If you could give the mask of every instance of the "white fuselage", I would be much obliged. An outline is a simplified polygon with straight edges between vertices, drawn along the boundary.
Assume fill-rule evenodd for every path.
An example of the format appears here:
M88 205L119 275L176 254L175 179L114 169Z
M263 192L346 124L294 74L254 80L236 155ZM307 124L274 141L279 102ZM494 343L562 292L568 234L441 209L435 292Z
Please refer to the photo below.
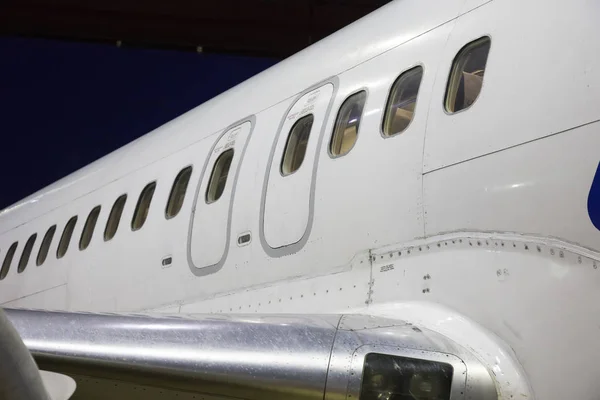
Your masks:
M600 232L589 217L588 197L600 158L600 24L600 3L590 1L444 0L405 0L393 2L335 34L141 138L10 207L0 213L0 263L13 242L19 242L9 272L0 283L0 302L2 306L87 311L154 311L172 313L317 313L364 311L398 318L423 302L434 303L475 321L513 349L527 376L533 393L540 399L593 398L598 394L600 305ZM443 107L452 62L464 45L486 35L492 40L481 92L471 107L451 115ZM382 136L382 122L390 89L399 76L414 66L422 66L423 74L412 122L400 135ZM356 143L346 155L333 158L328 149L340 105L351 95L363 90L367 95ZM288 177L281 174L281 161L293 121L308 110L315 115L302 167ZM216 158L230 147L236 151L221 199L207 205L205 195ZM188 165L193 168L181 211L171 219L164 216L175 176ZM141 190L155 180L156 187L143 228L132 231L132 220ZM128 195L115 237L106 242L103 236L113 203L122 194ZM89 247L82 251L78 247L89 212L100 204L101 208ZM78 217L68 250L62 259L56 257L59 240L70 217ZM57 228L44 264L35 266L44 233L56 223ZM17 265L28 237L38 233L26 268L19 274ZM452 324L452 314L422 316L424 323L440 327ZM564 370L576 371L565 382Z

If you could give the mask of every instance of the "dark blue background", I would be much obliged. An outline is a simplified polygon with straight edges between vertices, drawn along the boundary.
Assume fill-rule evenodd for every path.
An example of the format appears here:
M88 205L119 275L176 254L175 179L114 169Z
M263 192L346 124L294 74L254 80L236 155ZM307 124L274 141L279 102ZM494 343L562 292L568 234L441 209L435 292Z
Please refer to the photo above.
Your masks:
M131 141L276 63L275 59L189 53L165 50L119 48L110 45L66 42L38 39L0 37L0 124L2 143L0 150L0 210Z

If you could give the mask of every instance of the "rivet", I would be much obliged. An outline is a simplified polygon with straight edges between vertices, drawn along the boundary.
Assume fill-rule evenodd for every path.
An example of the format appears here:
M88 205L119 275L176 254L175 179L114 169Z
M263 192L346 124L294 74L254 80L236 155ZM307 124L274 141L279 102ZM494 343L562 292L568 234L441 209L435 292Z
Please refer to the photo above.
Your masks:
M564 258L564 252L561 250L559 253L559 257L562 258Z
M441 247L441 244L439 243L437 243L437 247Z
M525 250L528 250L529 249L528 245L525 244L524 247Z
M407 252L409 255L411 252L410 248Z
M513 247L516 248L516 244L514 243L513 242Z
M422 247L420 245L419 250L420 251L422 251Z
M555 250L553 249L551 249L550 252L551 255L554 255L555 254Z
M462 243L464 241L461 239L459 239L459 243Z
M541 248L539 245L536 247L538 252L541 252Z
M444 242L444 245L447 246L449 244L446 242Z
M578 256L578 263L581 264L582 262L582 257L580 256Z
M479 241L477 241L477 245L480 246L481 246L481 242Z
M469 245L472 246L472 242L470 241L469 240Z
M393 256L393 254L391 252L390 255L389 255L391 259Z

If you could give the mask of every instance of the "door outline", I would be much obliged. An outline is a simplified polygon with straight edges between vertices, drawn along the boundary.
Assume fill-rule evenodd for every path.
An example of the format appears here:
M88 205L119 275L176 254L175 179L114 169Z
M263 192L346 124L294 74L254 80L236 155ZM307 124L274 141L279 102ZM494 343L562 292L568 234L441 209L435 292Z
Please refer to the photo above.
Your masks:
M197 182L193 204L188 227L187 244L186 254L190 271L196 276L206 276L217 272L223 267L228 256L231 236L231 224L233 207L237 186L238 177L244 160L245 153L252 136L256 123L256 117L254 114L237 121L226 127L218 136L214 141L209 151L206 155L206 159L200 175ZM192 257L192 241L193 225L198 199L200 195L200 189L206 173L211 156L216 146L224 135L236 127L240 126L248 121L251 124L247 139L241 153L237 168L233 177L229 208L228 207L226 238L224 253L218 263L200 268L195 267Z
M286 110L282 117L275 137L274 137L265 174L261 198L260 210L259 231L260 241L263 249L267 255L273 258L281 257L295 253L302 249L307 242L312 230L314 215L314 205L316 182L316 176L323 142L328 121L339 86L339 79L336 75L324 80L317 82L301 92L297 95ZM325 113L316 148L316 153L314 158L309 195L309 209L307 227L302 237L299 241L281 247L273 248L267 243L264 224L266 199L269 178L276 150L282 131L283 126L291 110L301 98L310 92L327 84L332 84L333 88L330 100Z

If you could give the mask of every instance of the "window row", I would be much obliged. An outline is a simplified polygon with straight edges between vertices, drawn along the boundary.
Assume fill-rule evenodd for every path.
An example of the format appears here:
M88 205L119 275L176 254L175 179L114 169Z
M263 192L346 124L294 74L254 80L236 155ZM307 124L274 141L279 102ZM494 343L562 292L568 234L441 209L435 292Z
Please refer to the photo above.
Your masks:
M482 88L484 74L491 42L489 37L483 37L468 44L459 51L452 64L444 98L444 108L447 113L452 114L468 108L475 102ZM406 130L414 117L419 90L423 74L423 66L417 66L402 73L393 84L390 90L382 122L382 134L386 137L396 136ZM340 157L349 153L357 141L359 128L366 100L367 93L363 90L348 97L340 106L329 145L329 152L332 157ZM290 175L300 168L304 159L314 117L310 114L299 119L291 128L282 158L281 171L283 176Z
M233 157L233 149L229 149L221 154L215 162L206 191L205 200L207 204L214 203L220 199L224 191ZM165 211L165 216L167 220L174 218L182 208L188 185L192 172L192 166L188 166L180 171L176 177L172 186ZM157 182L153 181L145 186L138 199L131 223L131 231L137 231L142 228L147 218ZM104 229L104 241L109 241L114 238L120 223L127 199L127 194L121 194L113 204ZM79 248L82 252L90 245L101 210L101 204L91 210L86 219L79 241ZM66 254L79 217L73 215L66 224L59 241L56 252L56 259L62 259ZM46 231L36 258L36 265L41 266L47 258L51 244L56 232L57 226L53 225ZM22 273L27 266L37 237L37 232L30 236L25 245L18 263L17 273ZM18 246L18 242L14 242L10 247L5 256L0 271L0 281L7 276Z
M453 61L445 92L444 105L446 112L453 113L469 108L476 100L481 90L489 51L491 43L489 37L483 37L468 44L460 50ZM423 66L417 66L402 73L394 82L389 93L382 122L382 132L384 136L389 137L399 134L407 129L414 117L419 90L423 74ZM349 96L341 105L337 115L329 146L329 152L332 157L340 157L349 153L357 141L360 123L368 94L363 90ZM291 175L300 168L304 160L314 118L311 113L299 119L290 130L284 150L280 169L283 176ZM224 191L234 153L232 148L220 154L214 164L205 195L205 203L210 204L218 201ZM165 211L166 220L176 216L182 207L192 172L192 165L180 170L173 183ZM132 231L140 230L146 221L156 186L155 181L146 185L139 196L131 222ZM117 198L112 207L104 231L104 241L110 241L115 235L118 229L127 199L127 194L123 194ZM85 250L91 242L101 208L99 204L92 209L87 218L79 242L79 250ZM57 260L64 257L67 252L78 218L74 215L66 224L61 236L56 253ZM56 231L56 225L52 225L44 235L36 260L36 265L40 266L45 262ZM28 239L19 260L17 272L22 273L27 266L38 234L33 234ZM6 277L18 246L18 242L14 242L6 253L0 272L0 281Z

